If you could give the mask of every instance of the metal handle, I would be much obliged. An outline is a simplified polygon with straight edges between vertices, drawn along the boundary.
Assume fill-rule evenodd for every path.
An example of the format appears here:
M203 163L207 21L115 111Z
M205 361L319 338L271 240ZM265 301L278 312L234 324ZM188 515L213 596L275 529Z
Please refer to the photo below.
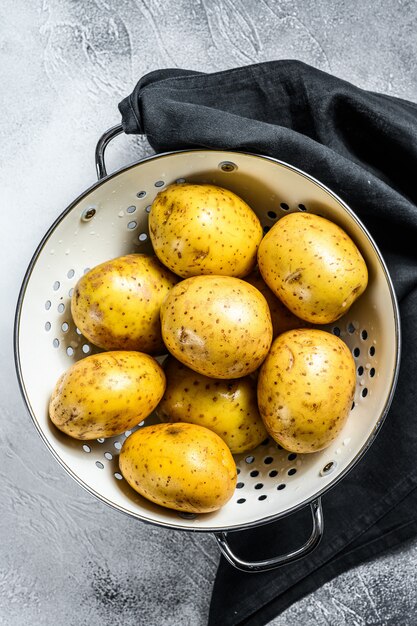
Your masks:
M107 176L107 172L104 159L105 150L110 141L115 137L123 132L123 128L121 124L119 124L114 126L105 132L100 138L97 143L95 153L95 159L97 174L99 180Z
M258 561L246 561L240 558L233 553L227 541L227 537L226 533L215 533L215 537L224 556L231 565L240 570L248 573L265 572L290 563L295 561L308 555L318 546L323 534L324 522L321 501L321 497L310 503L313 521L313 527L312 532L307 542L295 551L269 559Z

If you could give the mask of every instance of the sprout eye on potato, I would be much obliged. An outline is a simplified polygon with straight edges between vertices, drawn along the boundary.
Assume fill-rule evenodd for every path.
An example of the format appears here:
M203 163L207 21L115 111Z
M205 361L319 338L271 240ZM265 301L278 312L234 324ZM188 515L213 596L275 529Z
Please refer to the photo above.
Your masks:
M244 201L231 191L212 185L184 184L172 184L157 195L152 205L149 220L150 237L156 254L163 264L177 274L183 277L206 274L222 275L242 277L248 274L255 265L257 249L262 237L262 227L256 215Z
M262 277L258 268L256 268L245 280L259 290L265 298L269 307L273 329L273 337L274 339L280 334L288 330L310 326L310 324L293 314L272 291L265 282Z

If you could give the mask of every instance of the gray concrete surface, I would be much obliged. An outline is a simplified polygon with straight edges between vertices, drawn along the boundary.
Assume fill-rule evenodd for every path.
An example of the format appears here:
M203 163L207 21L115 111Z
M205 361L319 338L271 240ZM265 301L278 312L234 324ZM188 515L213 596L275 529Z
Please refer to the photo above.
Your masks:
M95 142L103 130L119 121L117 103L144 73L157 68L174 66L211 71L263 60L296 57L367 88L417 100L417 3L407 0L375 2L332 0L198 0L112 0L33 0L4 0L0 5L0 129L1 337L2 356L0 432L0 625L95 625L198 626L206 624L211 591L219 555L212 536L186 534L143 525L102 505L78 487L53 459L36 434L20 397L13 369L12 338L13 315L19 287L31 255L46 229L67 204L95 179L93 156ZM337 626L379 624L410 626L417 623L416 586L417 541L340 576L272 621L273 626ZM149 152L146 140L121 137L110 153L110 167L121 166Z

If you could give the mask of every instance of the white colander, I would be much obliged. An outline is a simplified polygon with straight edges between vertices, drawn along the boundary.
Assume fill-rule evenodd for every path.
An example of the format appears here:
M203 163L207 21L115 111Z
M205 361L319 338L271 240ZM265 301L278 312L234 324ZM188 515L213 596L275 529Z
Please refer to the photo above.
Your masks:
M399 364L400 340L398 308L388 271L374 242L360 221L345 203L321 183L292 166L268 157L242 153L208 150L188 150L153 156L106 176L103 151L111 138L122 131L119 125L103 135L97 146L96 159L100 180L72 203L49 229L36 251L25 276L18 303L15 328L15 349L17 370L22 392L35 425L53 455L78 483L105 503L140 520L177 529L214 532L223 552L232 564L247 571L265 570L304 556L316 546L322 534L323 524L320 496L346 474L370 446L388 410L395 387ZM309 211L326 217L340 225L358 245L369 268L369 287L345 316L327 328L342 338L352 350L357 369L357 382L354 403L349 419L339 437L325 451L304 455L289 453L269 440L249 454L236 456L238 483L234 496L220 511L198 516L178 513L155 505L135 493L122 478L118 466L118 453L127 434L109 439L81 442L69 438L56 429L48 418L49 397L59 375L74 362L95 350L76 328L70 315L70 297L75 283L86 270L108 259L133 252L151 251L148 233L148 215L153 198L164 186L183 180L191 182L212 183L235 191L257 212L265 231L289 211ZM233 555L227 541L226 532L259 525L286 515L308 504L313 508L313 530L309 540L297 551L264 561L246 562Z

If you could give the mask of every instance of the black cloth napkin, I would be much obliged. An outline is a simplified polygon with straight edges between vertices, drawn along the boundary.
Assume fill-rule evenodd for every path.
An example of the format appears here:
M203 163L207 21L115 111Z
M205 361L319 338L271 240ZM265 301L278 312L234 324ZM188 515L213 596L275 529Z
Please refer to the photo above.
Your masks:
M325 532L320 546L307 558L268 573L246 574L232 568L222 557L214 586L209 621L211 625L264 625L291 604L346 569L417 534L417 205L417 104L389 96L365 91L347 82L299 62L283 60L264 63L212 74L178 70L163 70L150 73L141 79L130 96L119 104L124 132L145 134L156 152L191 147L241 150L273 156L301 168L326 184L347 202L360 217L376 240L388 265L400 305L403 341L402 364L397 388L390 411L379 435L363 459L342 481L323 497ZM308 508L282 520L253 529L229 534L229 541L238 555L254 560L274 556L300 545L311 530L310 514Z

